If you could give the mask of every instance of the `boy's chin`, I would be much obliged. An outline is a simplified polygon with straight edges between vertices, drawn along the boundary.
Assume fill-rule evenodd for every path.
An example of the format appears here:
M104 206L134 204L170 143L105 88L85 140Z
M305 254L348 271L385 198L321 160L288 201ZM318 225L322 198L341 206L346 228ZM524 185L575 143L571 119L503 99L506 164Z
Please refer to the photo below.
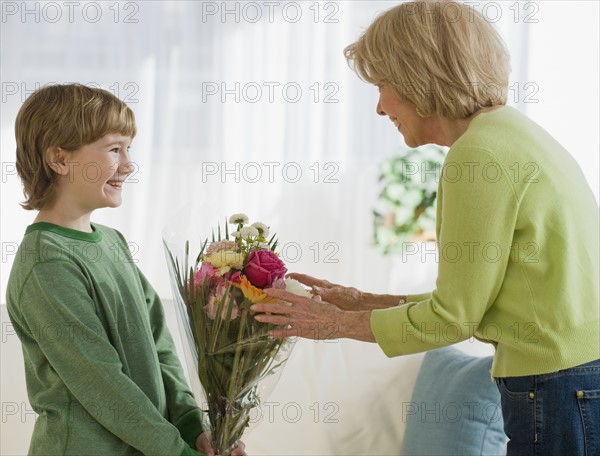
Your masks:
M122 200L117 201L113 200L108 202L107 202L105 206L103 207L108 208L117 208L121 206L122 204Z

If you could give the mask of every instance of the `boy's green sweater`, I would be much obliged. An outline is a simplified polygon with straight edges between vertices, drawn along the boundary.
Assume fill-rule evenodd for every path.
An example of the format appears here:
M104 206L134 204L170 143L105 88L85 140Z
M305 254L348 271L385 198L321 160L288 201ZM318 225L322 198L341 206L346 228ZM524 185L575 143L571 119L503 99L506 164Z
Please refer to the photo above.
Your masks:
M28 227L12 268L7 291L7 306L10 318L22 343L28 394L32 407L39 414L28 451L33 455L199 455L191 447L201 430L201 414L185 380L158 296L134 263L125 239L115 230L96 224L90 234L46 223L37 223Z
M451 147L442 169L437 202L438 276L435 290L429 294L410 296L405 306L371 312L371 326L377 341L388 357L428 350L475 337L493 343L496 349L492 371L494 377L535 375L561 370L600 358L599 289L599 221L598 206L581 170L569 153L539 126L510 106L476 116L465 133Z

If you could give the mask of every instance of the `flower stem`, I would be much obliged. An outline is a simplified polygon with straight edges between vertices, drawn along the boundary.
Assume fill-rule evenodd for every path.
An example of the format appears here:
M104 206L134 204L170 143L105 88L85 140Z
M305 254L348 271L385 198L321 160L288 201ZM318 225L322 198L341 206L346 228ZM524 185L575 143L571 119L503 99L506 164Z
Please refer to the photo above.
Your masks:
M229 404L233 406L235 403L235 395L238 376L238 367L242 351L242 346L243 334L246 324L248 313L248 309L243 309L240 319L240 325L238 330L237 341L233 364L229 381L228 395L227 396ZM231 445L229 433L232 431L231 421L233 418L226 413L225 418L223 437L223 441L227 445Z

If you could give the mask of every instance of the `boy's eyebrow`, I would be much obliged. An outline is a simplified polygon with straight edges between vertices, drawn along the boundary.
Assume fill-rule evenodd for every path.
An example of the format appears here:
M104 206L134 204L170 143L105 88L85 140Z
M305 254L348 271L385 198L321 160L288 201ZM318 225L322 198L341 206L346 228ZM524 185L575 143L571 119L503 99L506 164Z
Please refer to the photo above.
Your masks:
M129 149L130 148L131 140L127 139L121 140L115 140L111 139L105 143L106 148L107 147L115 145L119 145L119 146L127 144L130 144L126 147Z

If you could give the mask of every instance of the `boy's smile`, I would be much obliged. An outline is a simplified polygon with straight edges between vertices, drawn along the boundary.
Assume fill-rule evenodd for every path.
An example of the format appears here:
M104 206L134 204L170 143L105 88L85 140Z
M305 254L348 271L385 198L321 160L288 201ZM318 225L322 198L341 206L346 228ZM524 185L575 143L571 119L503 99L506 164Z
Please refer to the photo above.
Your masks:
M132 170L129 152L129 146L131 142L131 138L116 134L107 134L93 143L86 145L75 151L66 153L69 166L69 172L67 176L62 176L61 189L60 193L85 212L104 207L118 207L122 202L121 192L123 183Z

